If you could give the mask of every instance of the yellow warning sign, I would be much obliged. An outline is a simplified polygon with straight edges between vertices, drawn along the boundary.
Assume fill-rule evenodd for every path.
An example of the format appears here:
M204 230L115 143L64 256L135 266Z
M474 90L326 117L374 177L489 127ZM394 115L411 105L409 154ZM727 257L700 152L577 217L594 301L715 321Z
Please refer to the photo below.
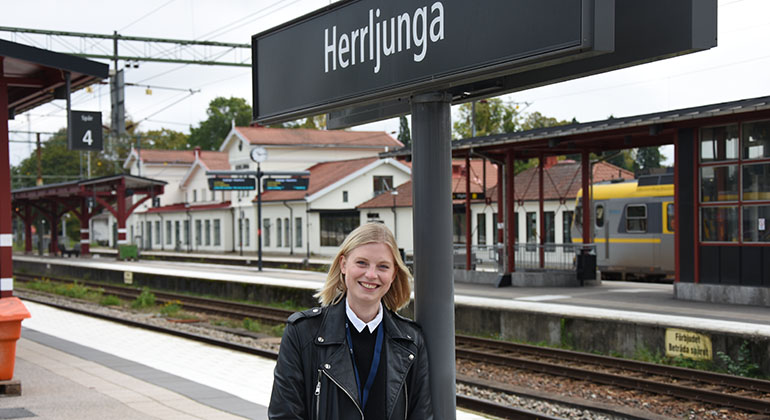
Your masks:
M673 357L679 356L699 360L708 360L712 359L712 345L710 337L695 332L672 328L667 328L665 338L666 356Z

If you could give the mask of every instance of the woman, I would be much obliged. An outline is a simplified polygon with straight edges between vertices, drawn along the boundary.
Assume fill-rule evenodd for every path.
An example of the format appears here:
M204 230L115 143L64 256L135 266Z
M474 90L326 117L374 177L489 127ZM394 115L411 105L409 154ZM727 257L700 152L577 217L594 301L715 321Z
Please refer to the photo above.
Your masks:
M293 314L288 320L281 344L268 414L270 419L337 420L357 419L374 420L408 419L413 420L432 419L427 353L422 332L417 324L394 313L409 302L411 275L402 260L392 233L383 224L369 223L356 229L346 238L332 263L324 286L317 295L322 306Z

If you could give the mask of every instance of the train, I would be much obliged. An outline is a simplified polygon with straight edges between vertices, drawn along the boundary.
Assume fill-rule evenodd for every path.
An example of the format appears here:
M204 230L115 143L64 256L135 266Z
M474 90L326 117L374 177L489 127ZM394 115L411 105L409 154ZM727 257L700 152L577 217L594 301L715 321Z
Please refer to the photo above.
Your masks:
M634 180L614 180L594 184L589 190L590 194L592 231L593 241L595 245L596 264L602 279L673 282L675 271L674 217L675 213L673 174L667 173L641 176ZM578 192L571 230L573 244L582 244L583 221L582 190Z

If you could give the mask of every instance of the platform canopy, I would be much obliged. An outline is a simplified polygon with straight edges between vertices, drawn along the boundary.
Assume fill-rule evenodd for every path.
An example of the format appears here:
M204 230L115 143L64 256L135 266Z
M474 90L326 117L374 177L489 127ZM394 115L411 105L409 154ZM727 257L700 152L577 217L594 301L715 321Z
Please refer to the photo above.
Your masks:
M64 99L66 94L64 89L65 83L65 73L69 71L71 79L71 90L75 91L106 78L108 74L108 65L70 55L58 53L0 39L0 59L2 63L0 76L7 85L9 118L56 99Z

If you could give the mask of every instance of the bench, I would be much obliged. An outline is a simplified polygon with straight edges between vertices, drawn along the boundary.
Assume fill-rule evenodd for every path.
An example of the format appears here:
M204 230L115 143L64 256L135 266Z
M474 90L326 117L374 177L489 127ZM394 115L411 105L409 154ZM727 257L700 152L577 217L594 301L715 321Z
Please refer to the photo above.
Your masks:
M64 257L65 255L71 258L73 254L77 257L79 257L80 253L80 248L79 244L76 244L73 249L69 250L66 249L65 245L62 244L58 247L60 248L61 256Z

